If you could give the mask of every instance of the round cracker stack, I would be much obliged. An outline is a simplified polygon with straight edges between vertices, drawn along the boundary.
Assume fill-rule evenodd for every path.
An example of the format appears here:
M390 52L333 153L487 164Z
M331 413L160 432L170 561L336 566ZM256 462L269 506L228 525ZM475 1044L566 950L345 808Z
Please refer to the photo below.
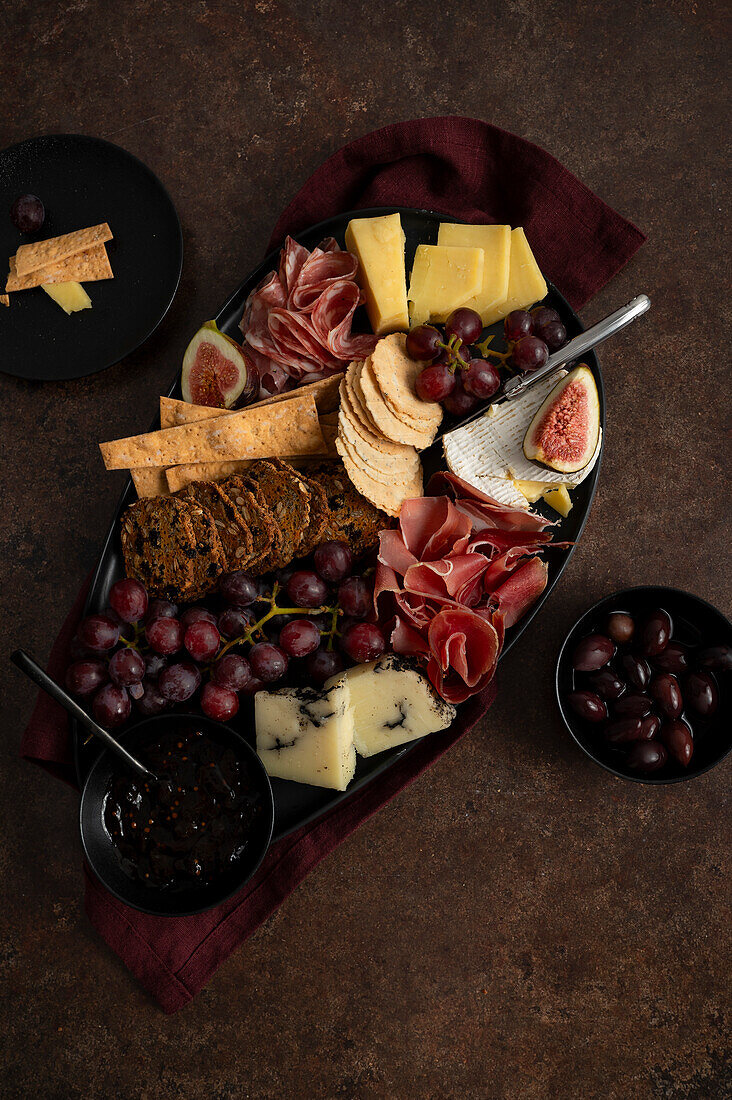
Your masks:
M438 404L423 402L416 396L415 381L422 366L406 354L406 334L396 333L380 340L372 356L364 361L352 361L340 386L341 399L336 448L356 489L377 507L396 517L404 500L422 495L422 470L418 452L433 442L442 417L442 409Z

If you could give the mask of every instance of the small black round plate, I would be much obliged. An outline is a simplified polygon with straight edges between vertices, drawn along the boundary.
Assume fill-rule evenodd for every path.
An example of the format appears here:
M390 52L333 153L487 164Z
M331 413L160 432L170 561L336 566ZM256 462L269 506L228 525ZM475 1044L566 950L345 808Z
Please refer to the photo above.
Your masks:
M181 226L170 196L152 171L130 153L104 140L80 135L50 135L30 139L0 152L0 293L4 292L9 257L14 255L19 245L107 222L115 238L106 244L114 279L85 283L93 308L68 315L39 287L10 294L10 308L0 307L0 370L22 378L46 381L77 378L103 370L131 353L153 332L170 307L179 283L183 254ZM36 194L45 204L46 220L40 233L32 236L18 233L8 215L13 201L22 193Z

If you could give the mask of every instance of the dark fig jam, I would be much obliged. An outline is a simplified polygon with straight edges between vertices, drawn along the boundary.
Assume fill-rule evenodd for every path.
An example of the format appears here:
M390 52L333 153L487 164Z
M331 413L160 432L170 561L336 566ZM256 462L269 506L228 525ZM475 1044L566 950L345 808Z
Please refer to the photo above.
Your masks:
M230 869L244 851L257 816L263 812L263 802L244 759L199 731L163 735L155 745L140 750L139 758L158 778L157 783L122 774L112 780L104 801L104 822L126 874L150 887L187 890L198 885L205 886Z

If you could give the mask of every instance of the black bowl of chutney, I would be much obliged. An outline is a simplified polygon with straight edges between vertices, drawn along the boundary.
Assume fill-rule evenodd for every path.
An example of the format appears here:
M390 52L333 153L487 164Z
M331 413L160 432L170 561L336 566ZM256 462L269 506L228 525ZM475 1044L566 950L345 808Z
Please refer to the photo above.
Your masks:
M694 594L666 586L639 586L608 595L585 612L571 628L560 650L556 667L556 694L561 715L572 737L587 756L617 777L643 783L659 785L681 782L706 773L732 751L732 670L728 665L732 650L732 624L717 608ZM671 672L682 693L680 720L690 733L693 746L691 758L685 766L666 749L666 760L652 772L633 767L630 752L634 742L611 743L607 734L609 723L621 717L617 704L629 695L651 696L651 683L638 687L630 681L622 660L628 656L648 662L651 678L672 670L674 663L643 653L642 628L659 609L670 618L670 636L667 646L674 645L686 662L686 668ZM626 641L614 642L614 654L600 670L579 671L573 667L577 646L592 635L606 635L610 615L632 618L636 632ZM571 694L597 690L597 671L614 675L624 684L621 694L612 699L613 691L603 699L609 719L593 721L579 715L568 700ZM702 715L689 704L689 677L699 672L713 681L717 698L713 713ZM660 728L648 745L664 744L661 731L670 718L661 712L653 697L651 714L660 714Z
M269 776L255 751L238 732L203 715L163 714L142 722L120 735L120 740L156 775L157 783L145 782L126 769L113 754L104 751L92 766L81 796L80 825L83 850L92 872L107 889L122 902L145 913L162 916L186 916L214 908L239 891L255 873L269 848L274 822L274 802Z

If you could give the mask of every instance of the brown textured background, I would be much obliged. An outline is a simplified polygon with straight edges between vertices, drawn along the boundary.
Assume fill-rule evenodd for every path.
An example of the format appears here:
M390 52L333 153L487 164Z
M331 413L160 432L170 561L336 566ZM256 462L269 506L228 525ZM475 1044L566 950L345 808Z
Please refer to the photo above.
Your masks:
M122 144L149 164L172 192L183 223L186 254L181 288L167 320L142 350L99 376L63 384L33 385L0 375L3 484L1 634L2 681L0 1006L0 1094L10 1097L363 1098L730 1098L730 763L687 785L655 789L616 781L580 755L560 723L552 694L553 660L566 629L590 602L627 583L659 582L689 588L730 612L728 470L723 442L728 410L728 165L724 156L729 39L723 2L671 0L605 3L453 0L352 2L12 0L0 8L0 147L48 130L92 133ZM349 139L390 121L445 112L479 116L539 143L650 236L640 254L582 313L588 324L643 290L653 298L653 312L602 352L609 406L605 459L593 513L570 567L541 617L501 667L499 699L485 722L328 859L221 970L195 1003L166 1019L91 930L82 911L74 794L15 757L32 698L5 656L20 641L42 659L107 529L124 476L104 473L96 441L145 429L191 333L259 259L277 214L319 162Z

